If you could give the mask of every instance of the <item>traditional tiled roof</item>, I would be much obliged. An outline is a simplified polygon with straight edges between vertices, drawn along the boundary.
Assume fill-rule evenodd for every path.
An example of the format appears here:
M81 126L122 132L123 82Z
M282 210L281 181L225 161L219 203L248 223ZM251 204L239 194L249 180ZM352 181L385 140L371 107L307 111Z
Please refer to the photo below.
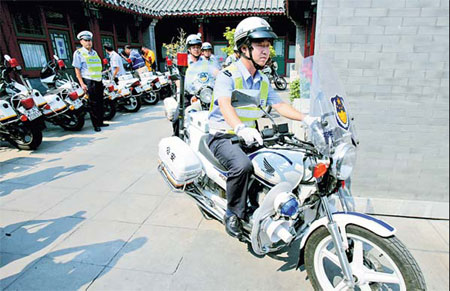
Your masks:
M102 3L134 11L138 13L155 17L172 16L226 16L249 15L255 15L286 14L286 0L89 0L101 5Z

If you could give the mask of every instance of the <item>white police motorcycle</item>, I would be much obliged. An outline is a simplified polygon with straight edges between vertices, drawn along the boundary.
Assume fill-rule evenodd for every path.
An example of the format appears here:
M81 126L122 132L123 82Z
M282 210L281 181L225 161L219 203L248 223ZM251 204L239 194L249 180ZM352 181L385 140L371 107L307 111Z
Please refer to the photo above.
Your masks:
M311 142L300 141L290 133L286 124L276 124L272 119L273 127L261 130L264 146L247 155L254 166L254 174L249 184L252 193L256 193L259 207L243 224L244 232L242 239L250 243L253 251L258 255L265 255L292 245L293 241L300 240L300 253L297 266L305 265L308 276L315 290L426 290L424 278L417 263L406 248L395 236L395 228L381 220L352 210L348 202L348 192L344 181L350 178L356 159L355 135L343 92L335 86L337 79L333 78L326 66L317 66L313 82L316 87L312 115L321 119L310 126ZM192 111L186 113L185 126L181 139L177 137L166 137L159 142L160 163L158 169L173 190L186 193L194 199L205 217L223 221L227 206L226 191L227 169L217 161L208 147L208 111ZM264 111L259 102L259 93L252 90L235 90L231 99L234 106L254 106ZM233 142L243 142L236 138Z

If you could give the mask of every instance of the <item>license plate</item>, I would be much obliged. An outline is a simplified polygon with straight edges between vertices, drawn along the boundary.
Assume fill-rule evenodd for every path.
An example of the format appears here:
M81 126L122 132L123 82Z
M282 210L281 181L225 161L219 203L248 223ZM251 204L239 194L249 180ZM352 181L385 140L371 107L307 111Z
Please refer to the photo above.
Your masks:
M140 93L144 90L140 87L136 87L135 89L137 93Z
M83 105L81 100L78 99L74 101L74 108L77 109L78 109Z
M158 90L161 86L162 85L158 82L156 83L155 84L156 88L158 88Z
M76 90L76 92L78 95L79 96L85 95L84 94L84 90L81 88L80 88Z
M143 86L143 88L146 92L147 91L151 90L151 87L147 84Z
M34 120L42 115L42 114L37 107L35 107L26 111L25 114L30 121Z
M130 95L130 90L128 89L122 89L121 94L124 96Z

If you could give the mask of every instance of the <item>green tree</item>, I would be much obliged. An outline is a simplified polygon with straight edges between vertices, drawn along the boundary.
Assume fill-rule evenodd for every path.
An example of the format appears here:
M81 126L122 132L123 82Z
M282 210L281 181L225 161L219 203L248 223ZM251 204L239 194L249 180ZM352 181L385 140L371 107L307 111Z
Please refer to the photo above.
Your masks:
M179 33L175 42L173 37L172 42L168 44L164 43L163 42L163 46L166 50L166 55L170 57L168 58L174 59L176 56L178 52L185 52L186 50L186 32L181 28L179 28L178 31Z
M224 36L228 42L228 46L224 48L222 48L222 51L226 53L228 56L233 54L234 50L235 43L234 40L235 28L231 29L230 27L226 27L226 31L223 34ZM272 58L276 56L276 53L274 48L271 44L270 49L270 57Z

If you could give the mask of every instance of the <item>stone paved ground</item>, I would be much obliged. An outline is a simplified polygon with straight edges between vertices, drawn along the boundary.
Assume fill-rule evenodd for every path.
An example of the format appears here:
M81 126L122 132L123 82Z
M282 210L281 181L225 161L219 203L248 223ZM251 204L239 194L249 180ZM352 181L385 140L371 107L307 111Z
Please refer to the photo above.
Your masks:
M157 172L157 147L159 139L170 134L170 124L166 121L161 103L154 107L144 107L136 114L120 114L111 122L111 126L99 133L93 132L90 122L81 133L68 133L52 126L46 131L43 145L35 152L18 151L1 144L0 152L0 290L57 290L66 289L125 290L312 290L304 272L294 270L298 248L263 258L252 255L248 246L228 236L220 223L203 219L194 202L184 195L171 192ZM398 235L407 245L422 267L430 290L449 290L449 221L382 217L398 227Z

